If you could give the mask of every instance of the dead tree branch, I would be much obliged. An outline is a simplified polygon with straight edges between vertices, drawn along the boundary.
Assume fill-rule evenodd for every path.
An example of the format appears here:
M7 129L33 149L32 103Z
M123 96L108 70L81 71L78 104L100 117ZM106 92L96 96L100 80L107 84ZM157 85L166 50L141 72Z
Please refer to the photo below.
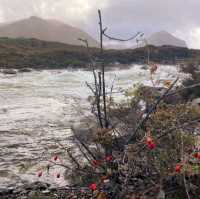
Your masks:
M105 86L106 88L105 81L105 66L103 62L101 64L102 83L102 87L103 97L103 104L104 120L105 121L104 124L105 126L103 127L108 128L109 126L109 124L107 116L107 110L106 95L106 91ZM102 19L101 12L102 11L98 10L99 17L99 21L100 35L100 52L102 56L103 54L103 32Z
M105 33L107 29L106 27L103 31L103 35L107 38L111 40L120 41L121 42L125 42L130 41L136 39L136 37L142 34L141 32L138 32L134 35L129 38L126 39L118 38L111 36Z
M97 80L97 76L95 71L94 62L92 58L92 56L89 50L89 45L87 40L85 39L83 39L79 38L78 40L82 41L86 46L88 54L88 58L89 58L93 74L95 87L95 90L93 89L91 85L89 85L86 81L86 84L92 92L95 98L95 102L94 105L96 105L97 112L98 113L94 115L96 116L98 121L101 128L103 128L102 116L101 109L101 104L100 106L101 101L100 96L101 98L100 92L101 94L101 86L98 82L101 80ZM99 79L99 76L98 77Z

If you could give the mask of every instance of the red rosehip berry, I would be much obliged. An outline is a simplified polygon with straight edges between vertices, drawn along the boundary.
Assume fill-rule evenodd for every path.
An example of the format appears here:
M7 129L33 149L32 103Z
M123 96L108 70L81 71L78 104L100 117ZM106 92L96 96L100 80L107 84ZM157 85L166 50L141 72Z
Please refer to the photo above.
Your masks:
M56 154L53 159L55 160L53 161L57 161L58 160L58 156Z
M40 178L43 174L43 172L41 171L38 172L38 177Z
M194 152L193 157L197 158L198 154L199 153L195 153Z
M149 143L147 144L149 145L147 145L150 150L153 150L156 146L157 145L153 142Z
M107 161L112 161L113 159L112 155L108 155L110 156L106 156L105 159Z
M99 160L93 160L92 163L93 166L96 167L100 165L101 163L101 161Z
M183 166L181 164L177 164L175 168L175 171L178 173L180 173Z
M196 153L194 153L193 156L198 159L200 160L200 153L198 152Z
M146 139L146 143L149 144L150 144L154 141L153 140L149 135Z
M93 191L97 190L97 186L96 183L93 183L89 185L89 188Z
M59 173L55 176L58 178L60 178L60 173Z
M150 136L147 136L146 141L146 145L147 143L148 148L152 150L153 149L157 146L156 145L153 140Z

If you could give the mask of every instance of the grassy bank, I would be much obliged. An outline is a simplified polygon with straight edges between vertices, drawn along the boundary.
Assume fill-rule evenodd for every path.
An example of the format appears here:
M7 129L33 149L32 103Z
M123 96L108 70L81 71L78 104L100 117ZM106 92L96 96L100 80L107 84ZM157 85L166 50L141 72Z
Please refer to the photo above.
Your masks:
M18 68L31 67L37 69L49 68L52 69L58 68L77 67L87 67L89 62L87 50L84 46L74 46L60 43L56 42L48 42L35 39L26 39L20 38L16 39L6 38L0 38L0 68ZM200 60L200 50L193 50L185 48L165 46L159 47L150 46L150 57L152 61L164 64L173 64L181 60L181 61ZM95 48L91 48L90 50L94 57L97 62L103 60L106 64L119 62L118 63L122 64L141 63L146 63L147 52L147 48L143 48L122 50L108 50L104 51L103 55L100 55L99 50Z

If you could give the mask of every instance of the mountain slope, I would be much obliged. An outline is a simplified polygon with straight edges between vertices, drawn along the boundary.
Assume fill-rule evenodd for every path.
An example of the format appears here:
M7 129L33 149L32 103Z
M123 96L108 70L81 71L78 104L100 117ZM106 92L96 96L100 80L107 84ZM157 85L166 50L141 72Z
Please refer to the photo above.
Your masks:
M34 16L27 19L22 20L0 26L0 37L19 38L34 38L46 41L53 41L74 45L84 45L77 39L80 38L87 39L90 46L93 47L98 47L98 42L94 39L88 34L84 32L77 28L68 25L63 23L56 20L45 20Z
M153 34L147 39L148 43L148 44L156 46L162 46L166 45L171 46L183 47L187 47L186 42L180 39L165 31L159 31L161 32L157 32Z

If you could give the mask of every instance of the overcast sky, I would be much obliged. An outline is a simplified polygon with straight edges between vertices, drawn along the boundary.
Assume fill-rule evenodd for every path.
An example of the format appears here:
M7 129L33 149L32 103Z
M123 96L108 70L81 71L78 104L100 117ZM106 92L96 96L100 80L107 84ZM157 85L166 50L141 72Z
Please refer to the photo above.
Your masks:
M45 18L54 18L75 26L79 27L86 31L95 37L97 37L98 25L97 10L99 7L102 11L104 25L109 27L109 33L113 34L120 37L127 37L138 31L142 31L147 35L160 30L165 30L186 41L188 46L191 48L200 48L200 0L0 0L0 22L8 22L28 17L33 15Z

